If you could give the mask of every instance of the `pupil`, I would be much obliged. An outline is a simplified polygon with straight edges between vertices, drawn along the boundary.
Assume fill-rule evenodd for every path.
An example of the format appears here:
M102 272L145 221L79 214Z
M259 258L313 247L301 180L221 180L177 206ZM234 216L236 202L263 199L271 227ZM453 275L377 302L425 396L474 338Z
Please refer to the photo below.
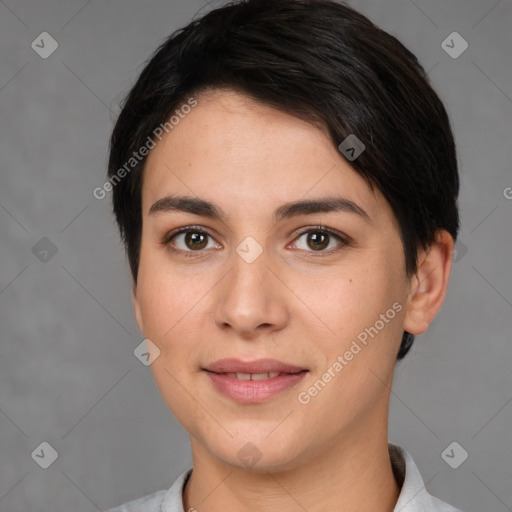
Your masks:
M313 245L310 245L311 248L316 249L321 248L325 248L328 244L325 243L329 236L323 233L315 233L317 234L312 234L310 240L313 240ZM319 242L320 238L322 240Z
M186 240L187 244L192 241L192 246L196 249L200 249L204 247L206 238L204 234L198 233L187 233L186 236Z

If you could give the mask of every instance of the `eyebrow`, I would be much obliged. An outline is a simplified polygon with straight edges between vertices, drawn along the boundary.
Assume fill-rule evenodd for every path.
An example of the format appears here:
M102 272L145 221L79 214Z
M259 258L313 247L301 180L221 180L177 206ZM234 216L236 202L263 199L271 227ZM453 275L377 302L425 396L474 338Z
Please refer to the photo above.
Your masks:
M278 207L274 212L274 222L278 222L284 219L290 218L301 215L308 215L318 213L343 212L354 214L359 216L368 223L372 223L371 219L364 209L351 200L342 197L332 196L322 198L306 200L302 200L286 203ZM223 221L225 221L227 217L225 213L220 207L209 201L200 198L189 196L165 196L154 203L149 210L149 215L174 211L185 212Z

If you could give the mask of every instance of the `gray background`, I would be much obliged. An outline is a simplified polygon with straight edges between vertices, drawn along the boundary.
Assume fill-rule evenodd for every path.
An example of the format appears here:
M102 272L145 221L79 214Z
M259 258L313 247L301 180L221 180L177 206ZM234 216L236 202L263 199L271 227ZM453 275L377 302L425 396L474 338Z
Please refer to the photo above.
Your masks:
M110 197L97 201L91 192L105 180L108 138L122 99L142 69L143 63L163 38L195 16L212 8L201 1L169 0L82 0L52 1L0 0L0 86L1 118L0 247L0 510L10 512L34 511L73 512L102 510L168 486L191 462L187 434L174 419L160 397L149 370L134 357L133 351L142 339L132 315L128 269L111 212ZM460 198L462 229L450 287L443 310L397 370L390 417L390 440L405 447L414 456L430 492L468 512L512 510L512 415L511 342L512 274L510 265L512 241L512 182L512 84L510 54L512 47L511 0L395 0L349 2L407 45L419 58L448 109L456 136L462 184ZM453 60L440 45L453 30L459 32L470 46L459 58ZM440 453L455 440L469 453L469 458L456 470L447 465ZM48 469L42 469L30 456L43 440L51 444L60 455ZM31 48L31 42L45 30L58 41L58 49L45 60ZM38 259L31 249L44 236L57 247L57 253L46 262Z

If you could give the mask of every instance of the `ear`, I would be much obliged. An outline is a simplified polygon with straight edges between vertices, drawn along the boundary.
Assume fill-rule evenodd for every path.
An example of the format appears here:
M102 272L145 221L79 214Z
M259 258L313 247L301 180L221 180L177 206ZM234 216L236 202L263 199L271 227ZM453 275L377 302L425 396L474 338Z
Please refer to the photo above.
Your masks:
M132 299L135 316L138 327L141 333L145 332L144 331L143 326L141 309L137 294L137 285L134 281L132 284Z
M421 250L418 254L418 266L416 274L410 280L410 292L407 297L404 330L412 334L420 334L424 333L444 302L453 260L454 242L450 234L446 230L441 230L436 233L435 241L427 251Z

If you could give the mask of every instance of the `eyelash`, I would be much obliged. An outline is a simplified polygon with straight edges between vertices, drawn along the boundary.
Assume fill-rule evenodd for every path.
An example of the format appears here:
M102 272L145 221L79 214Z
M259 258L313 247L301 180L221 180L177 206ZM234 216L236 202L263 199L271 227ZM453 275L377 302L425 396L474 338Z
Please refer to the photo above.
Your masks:
M179 234L191 232L198 234L203 234L212 238L214 238L206 231L198 226L185 226L164 236L160 243L168 248L169 252L181 254L188 258L192 257L194 258L204 256L201 254L204 250L193 251L191 250L186 251L173 248L170 241ZM335 238L340 242L342 247L350 245L348 238L333 230L322 225L316 225L318 226L309 227L302 230L297 234L294 240L307 233L317 233L326 234ZM314 254L310 257L325 257L340 249L338 248L340 247L326 251L305 251ZM196 255L192 253L200 253Z

